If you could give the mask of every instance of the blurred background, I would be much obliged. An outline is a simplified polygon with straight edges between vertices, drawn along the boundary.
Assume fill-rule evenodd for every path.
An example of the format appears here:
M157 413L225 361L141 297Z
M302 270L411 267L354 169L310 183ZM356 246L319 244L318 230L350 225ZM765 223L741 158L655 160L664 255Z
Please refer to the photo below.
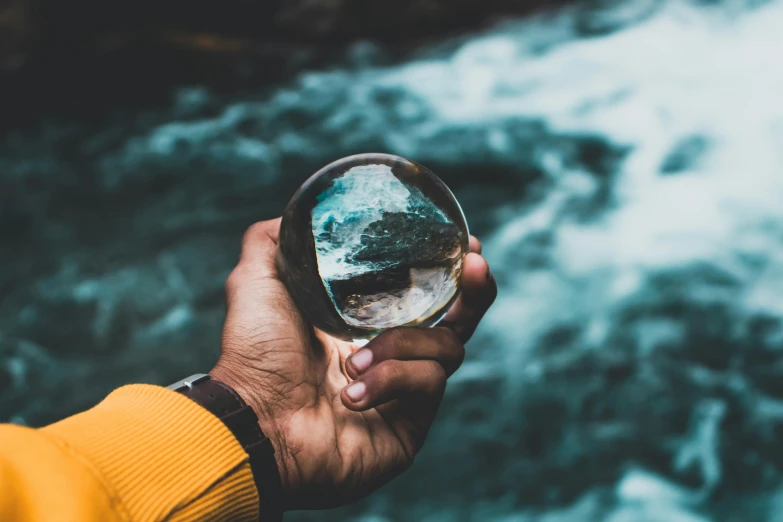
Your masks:
M394 152L427 165L454 189L500 283L499 300L470 344L466 364L453 378L431 439L411 471L359 504L328 512L291 514L290 521L783 522L783 47L783 0L562 1L526 0L135 0L2 0L0 12L0 420L39 426L91 406L117 385L136 381L166 384L210 367L216 358L223 315L223 283L237 258L241 233L254 221L277 216L300 183L320 166L350 153Z

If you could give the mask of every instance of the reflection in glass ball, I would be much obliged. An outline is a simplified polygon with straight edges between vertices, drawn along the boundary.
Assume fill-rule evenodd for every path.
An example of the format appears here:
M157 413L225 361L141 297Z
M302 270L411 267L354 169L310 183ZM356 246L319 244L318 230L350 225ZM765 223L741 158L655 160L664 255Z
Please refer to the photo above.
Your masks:
M280 276L304 316L316 327L336 337L347 340L369 339L386 329L398 326L433 326L443 317L457 297L463 260L469 249L469 234L462 210L447 186L430 171L422 166L398 156L383 154L362 154L341 159L324 167L303 184L286 207L282 220L277 261Z

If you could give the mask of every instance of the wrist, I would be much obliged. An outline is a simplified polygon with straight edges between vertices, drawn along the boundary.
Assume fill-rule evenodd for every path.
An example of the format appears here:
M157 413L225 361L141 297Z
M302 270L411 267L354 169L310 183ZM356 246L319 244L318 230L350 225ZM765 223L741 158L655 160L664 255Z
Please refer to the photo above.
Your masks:
M245 384L252 381L243 377L243 372L235 370L228 365L219 362L209 373L211 378L228 386L253 410L258 418L259 426L274 448L274 455L280 477L283 497L282 506L285 512L290 509L293 488L295 464L292 453L286 443L284 431L280 427L280 423L268 401L262 399L256 388Z

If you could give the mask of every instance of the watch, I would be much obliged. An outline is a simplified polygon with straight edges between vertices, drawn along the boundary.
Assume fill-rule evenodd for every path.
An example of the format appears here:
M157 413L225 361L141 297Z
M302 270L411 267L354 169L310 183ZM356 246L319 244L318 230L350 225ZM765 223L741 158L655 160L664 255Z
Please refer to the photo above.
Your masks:
M265 436L260 427L255 413L231 387L204 374L195 374L167 387L186 396L187 396L219 418L229 429L248 454L252 473L259 495L261 519L276 522L282 520L282 488L280 475L274 452L274 448L269 438Z

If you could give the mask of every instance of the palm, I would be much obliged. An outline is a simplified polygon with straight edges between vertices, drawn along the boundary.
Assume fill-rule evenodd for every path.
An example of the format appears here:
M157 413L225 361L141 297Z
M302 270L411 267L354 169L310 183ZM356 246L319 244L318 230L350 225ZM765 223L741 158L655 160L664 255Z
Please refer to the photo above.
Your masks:
M302 484L307 484L311 505L299 506L311 508L339 505L372 491L409 466L416 451L419 438L414 432L414 424L397 401L362 412L351 411L344 406L340 398L341 391L351 380L345 369L346 358L359 347L354 344L342 341L314 328L303 319L280 281L276 279L262 280L264 294L276 296L274 308L259 310L256 306L246 315L243 309L230 310L224 331L223 350L230 353L234 344L243 344L241 365L256 374L265 375L256 391L276 398L270 413L290 455L287 463L289 480ZM258 325L258 316L267 318L265 324ZM233 332L243 332L242 339L235 339ZM339 493L351 491L350 497Z
M345 371L346 358L358 347L317 331L310 341L299 346L308 346L313 354L309 367L305 364L297 379L303 392L294 399L298 402L285 429L287 447L300 450L294 458L302 480L319 490L314 497L320 506L341 504L354 499L338 496L335 492L348 491L357 498L373 490L408 466L414 449L406 449L401 439L407 438L406 432L398 436L399 430L404 430L404 420L397 408L389 405L380 408L384 413L375 408L362 412L354 412L344 406L340 397L341 390L351 381Z

